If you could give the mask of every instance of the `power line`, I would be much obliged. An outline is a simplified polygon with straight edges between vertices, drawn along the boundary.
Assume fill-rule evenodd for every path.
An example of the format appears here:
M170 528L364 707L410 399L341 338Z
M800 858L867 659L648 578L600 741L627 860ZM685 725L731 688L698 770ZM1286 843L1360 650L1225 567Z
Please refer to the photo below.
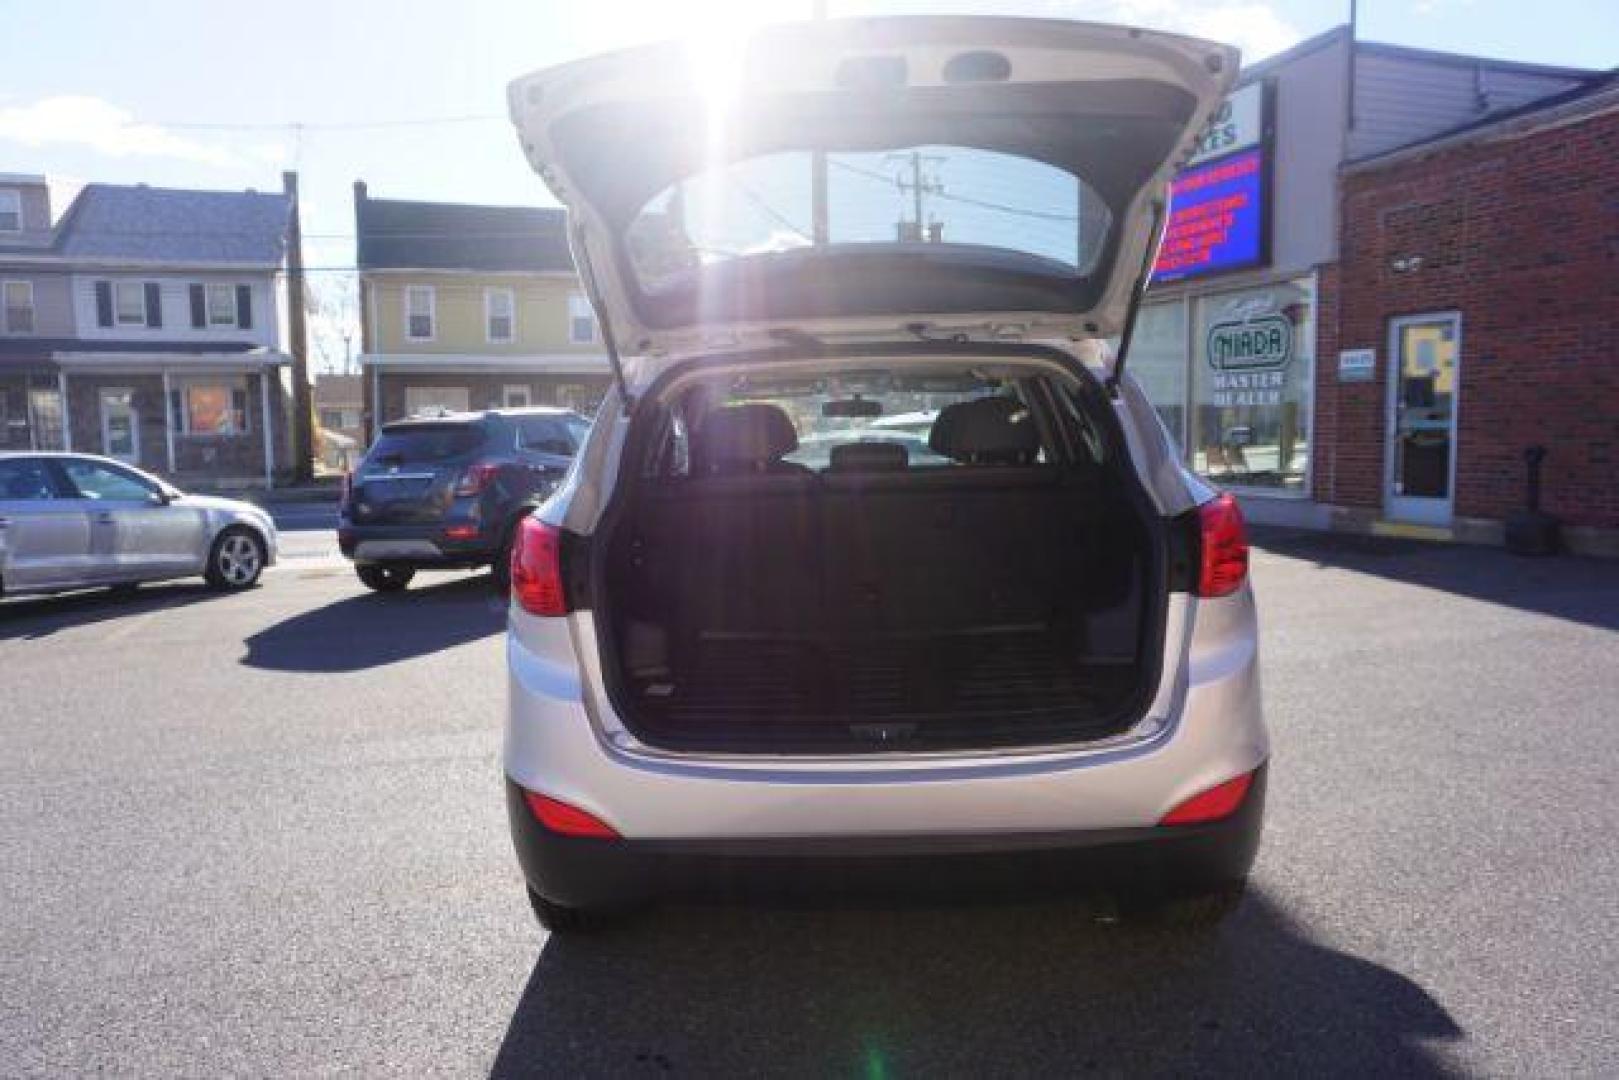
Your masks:
M1077 215L1070 215L1005 204L944 191L930 191L929 195L935 198L1034 219L1076 224L1079 219ZM905 181L871 169L864 168L833 157L829 163L850 173L865 177L895 188L902 193L908 189Z
M447 116L354 121L329 121L233 122L173 121L132 119L119 123L120 128L153 126L177 130L200 131L343 131L449 125L494 122L509 122L510 118L504 114L465 114Z

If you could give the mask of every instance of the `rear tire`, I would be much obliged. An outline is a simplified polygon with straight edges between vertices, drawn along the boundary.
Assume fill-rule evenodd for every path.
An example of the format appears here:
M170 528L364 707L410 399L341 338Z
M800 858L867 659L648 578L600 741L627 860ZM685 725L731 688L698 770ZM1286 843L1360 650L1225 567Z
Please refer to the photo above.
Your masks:
M221 532L211 548L204 576L211 587L221 590L234 590L250 588L257 583L267 560L266 546L262 538L252 530L244 527L232 527Z
M1246 891L1246 878L1216 886L1204 892L1181 895L1120 898L1121 912L1131 923L1203 933L1212 933L1239 907Z
M414 568L377 564L356 567L356 575L362 583L374 591L385 593L399 592L407 588L415 573Z
M602 911L571 907L555 904L529 888L528 897L539 924L551 934L564 934L586 932L603 928L607 921Z

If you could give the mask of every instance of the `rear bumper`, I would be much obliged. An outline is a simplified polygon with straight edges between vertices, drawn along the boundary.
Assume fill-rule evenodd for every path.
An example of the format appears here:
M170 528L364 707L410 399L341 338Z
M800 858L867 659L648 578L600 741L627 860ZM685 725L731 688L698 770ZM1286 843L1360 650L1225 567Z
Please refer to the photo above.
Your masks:
M452 538L445 530L456 525L477 527L477 522L441 522L380 525L341 523L338 530L339 549L344 556L358 563L390 563L424 567L439 566L449 568L484 565L494 559L496 546L492 539L480 533L470 538Z
M1164 896L1202 892L1246 876L1259 847L1265 797L1266 767L1260 767L1244 804L1229 818L1203 825L1105 829L1058 832L604 840L569 837L550 832L533 819L518 785L507 778L507 805L517 857L529 887L554 903L577 907L608 907L658 899L705 899L776 895L863 894L939 897L1055 892L1122 891Z

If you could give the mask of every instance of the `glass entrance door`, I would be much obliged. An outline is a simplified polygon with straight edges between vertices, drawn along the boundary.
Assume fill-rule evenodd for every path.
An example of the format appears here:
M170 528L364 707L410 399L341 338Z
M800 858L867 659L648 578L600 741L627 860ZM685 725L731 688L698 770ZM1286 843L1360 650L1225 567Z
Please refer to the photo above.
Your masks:
M100 398L102 452L105 456L133 464L139 464L139 415L132 403L132 392L128 390L103 389Z
M1452 519L1457 407L1460 359L1460 316L1452 314L1396 318L1391 325L1389 353L1391 370L1386 511L1391 519L1423 524L1448 525Z

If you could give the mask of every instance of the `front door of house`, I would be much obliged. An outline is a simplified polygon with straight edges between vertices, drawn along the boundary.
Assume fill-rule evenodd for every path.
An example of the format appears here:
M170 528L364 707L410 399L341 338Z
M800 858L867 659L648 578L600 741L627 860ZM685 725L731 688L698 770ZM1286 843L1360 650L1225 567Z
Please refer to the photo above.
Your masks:
M1453 313L1400 317L1391 322L1388 354L1390 358L1389 411L1385 510L1391 520L1439 526L1450 525L1453 513L1457 413L1460 367L1460 316Z
M132 402L132 392L126 389L102 389L100 396L100 410L102 449L103 455L132 464L139 464L139 415Z

